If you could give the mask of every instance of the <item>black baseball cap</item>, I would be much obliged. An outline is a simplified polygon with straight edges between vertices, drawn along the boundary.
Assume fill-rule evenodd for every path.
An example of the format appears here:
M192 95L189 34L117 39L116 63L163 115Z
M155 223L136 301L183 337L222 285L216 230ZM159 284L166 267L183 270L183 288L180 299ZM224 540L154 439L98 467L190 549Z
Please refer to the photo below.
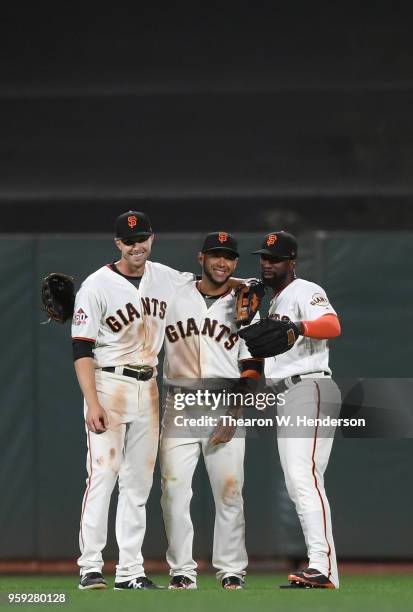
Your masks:
M227 232L213 232L206 235L201 250L203 254L210 251L221 250L233 253L237 257L239 257L237 241L232 235Z
M296 238L290 233L282 231L267 233L260 249L252 253L265 255L283 260L293 260L297 258L297 253L298 247Z
M150 237L153 233L149 218L145 213L131 210L122 214L116 219L115 226L115 239L127 239L137 237Z

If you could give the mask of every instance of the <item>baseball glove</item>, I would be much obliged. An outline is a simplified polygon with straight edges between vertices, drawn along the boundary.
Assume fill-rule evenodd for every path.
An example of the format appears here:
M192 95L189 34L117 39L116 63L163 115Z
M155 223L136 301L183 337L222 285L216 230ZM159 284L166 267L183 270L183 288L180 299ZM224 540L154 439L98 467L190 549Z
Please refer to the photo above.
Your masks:
M290 321L276 320L265 318L256 323L238 332L239 336L245 340L248 349L254 358L265 358L281 354L291 349L297 340L300 334L300 325Z
M74 310L75 295L74 286L74 279L71 277L62 273L50 273L43 279L42 283L41 296L43 304L43 308L49 316L49 320L53 320L63 324L68 320L72 318Z
M259 308L261 302L265 294L265 288L263 283L254 279L248 283L241 283L237 288L235 292L235 300L236 322L237 326L249 325L252 321Z

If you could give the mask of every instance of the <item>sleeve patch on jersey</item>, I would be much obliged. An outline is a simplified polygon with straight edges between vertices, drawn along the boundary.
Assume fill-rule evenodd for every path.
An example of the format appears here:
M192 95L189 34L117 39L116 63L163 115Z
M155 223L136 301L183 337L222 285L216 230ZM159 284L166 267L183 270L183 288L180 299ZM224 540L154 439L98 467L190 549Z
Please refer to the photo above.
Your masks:
M310 303L313 306L320 306L325 307L329 306L329 302L326 296L325 296L320 293L314 293L312 296Z
M86 323L86 321L88 318L88 316L85 311L81 308L79 308L75 313L73 319L73 324L78 326Z

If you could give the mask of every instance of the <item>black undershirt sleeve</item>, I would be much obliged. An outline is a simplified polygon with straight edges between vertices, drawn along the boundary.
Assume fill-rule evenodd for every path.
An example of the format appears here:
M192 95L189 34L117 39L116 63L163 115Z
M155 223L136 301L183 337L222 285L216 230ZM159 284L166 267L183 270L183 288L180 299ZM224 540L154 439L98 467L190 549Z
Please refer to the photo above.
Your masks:
M93 352L94 344L96 344L92 341L87 340L73 339L72 341L73 357L74 361L81 358L86 357L94 358Z

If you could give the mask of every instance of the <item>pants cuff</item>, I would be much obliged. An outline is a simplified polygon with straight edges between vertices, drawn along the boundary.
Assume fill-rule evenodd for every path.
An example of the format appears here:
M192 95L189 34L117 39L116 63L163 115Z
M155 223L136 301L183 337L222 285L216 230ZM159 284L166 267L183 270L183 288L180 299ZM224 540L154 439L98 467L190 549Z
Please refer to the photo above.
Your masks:
M245 578L246 572L246 571L242 570L244 571L223 571L217 572L216 576L217 580L221 581L225 578L233 576L237 577L243 580Z
M122 582L128 582L137 578L141 577L145 577L145 573L140 572L142 573L134 573L130 575L115 575L115 582L119 583Z
M196 571L175 570L170 570L169 574L171 577L178 576L184 576L196 582L197 578L197 574Z
M99 566L100 565L96 565L94 566L82 566L80 569L80 575L82 578L85 574L90 573L102 573L103 565Z

